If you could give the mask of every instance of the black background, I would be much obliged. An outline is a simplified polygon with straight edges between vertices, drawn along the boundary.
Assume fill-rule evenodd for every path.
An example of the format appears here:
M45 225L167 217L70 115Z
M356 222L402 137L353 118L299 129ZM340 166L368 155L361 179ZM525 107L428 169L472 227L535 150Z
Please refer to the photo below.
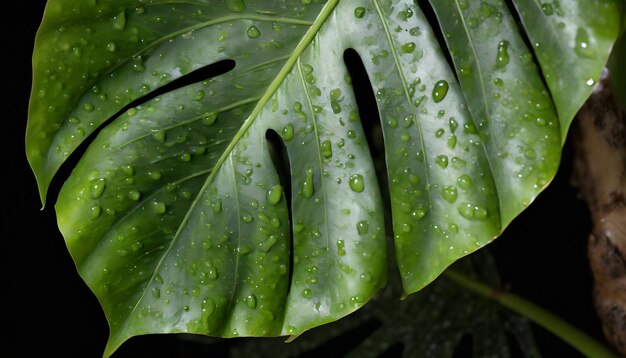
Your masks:
M95 298L78 275L57 228L52 204L41 212L36 184L25 157L24 138L31 81L31 58L35 34L41 19L45 2L41 0L16 1L0 0L0 12L3 16L0 46L2 92L1 96L2 142L1 198L0 295L0 321L4 327L0 342L0 357L60 356L65 357L101 357L109 333L106 320ZM490 246L494 251L506 287L553 312L597 339L603 340L599 322L593 309L591 297L591 277L586 255L586 241L591 224L585 204L577 198L575 189L570 186L571 155L568 141L565 146L563 162L556 179L525 212L521 214L496 242ZM181 340L174 335L154 335L130 339L118 350L113 357L186 357L225 356L228 343L210 347ZM537 341L545 357L576 357L580 354L538 326L533 326ZM332 350L326 356L333 357Z

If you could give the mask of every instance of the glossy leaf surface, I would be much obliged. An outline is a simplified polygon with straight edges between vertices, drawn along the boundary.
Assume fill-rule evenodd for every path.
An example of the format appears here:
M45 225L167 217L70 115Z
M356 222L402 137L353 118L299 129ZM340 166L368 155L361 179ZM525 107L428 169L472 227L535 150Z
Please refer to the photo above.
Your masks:
M48 3L34 53L34 83L27 134L27 153L44 199L51 179L73 151L108 120L125 110L99 131L61 190L56 206L59 226L80 273L101 302L111 327L107 356L131 336L152 333L186 332L228 337L292 335L345 316L367 302L386 282L386 236L381 195L361 116L343 54L348 48L358 52L372 85L384 140L396 256L405 294L416 292L431 282L450 264L493 240L551 181L559 164L561 144L576 109L592 89L586 79L597 78L618 32L617 5L611 1L561 1L556 15L536 12L532 3L514 1L523 24L531 24L538 16L565 21L568 25L529 29L530 39L549 48L535 59L508 6L502 1L430 1L438 20L426 16L428 4L405 1L354 0L308 1L89 1L53 0ZM177 79L222 60L234 60L233 70L203 81L174 89L133 107L128 104ZM289 179L278 170L266 137L279 133L289 161ZM589 44L581 58L577 36L581 27ZM576 76L569 83L562 71L564 62ZM441 48L436 36L439 26L448 48ZM447 63L445 53L451 53L454 69Z

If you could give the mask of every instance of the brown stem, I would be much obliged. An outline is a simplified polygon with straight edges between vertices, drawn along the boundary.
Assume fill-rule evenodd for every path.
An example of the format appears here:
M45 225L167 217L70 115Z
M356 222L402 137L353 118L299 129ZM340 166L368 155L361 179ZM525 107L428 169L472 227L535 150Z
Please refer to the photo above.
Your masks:
M574 152L574 163L573 184L577 187L581 197L587 204L590 210L593 226L588 243L588 255L594 281L594 301L606 338L617 351L626 357L626 171L626 115L617 103L610 89L609 76L605 75L592 95L579 112L572 128L572 144Z

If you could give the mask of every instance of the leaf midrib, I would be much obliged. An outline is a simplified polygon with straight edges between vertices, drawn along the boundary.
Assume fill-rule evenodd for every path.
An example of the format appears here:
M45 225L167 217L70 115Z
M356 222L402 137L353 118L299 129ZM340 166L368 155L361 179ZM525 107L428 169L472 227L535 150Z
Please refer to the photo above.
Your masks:
M290 56L259 101L251 113L217 162L186 214L168 248L155 268L141 296L125 320L120 326L119 330L115 333L111 332L111 337L109 341L111 343L113 336L117 339L122 331L127 327L130 318L134 315L144 298L148 287L154 279L165 259L169 254L180 235L191 214L200 201L202 194L206 190L221 167L236 145L256 119L271 97L278 89L289 73L293 68L297 60L312 41L335 8L340 0L329 0L321 10L319 15L304 35Z

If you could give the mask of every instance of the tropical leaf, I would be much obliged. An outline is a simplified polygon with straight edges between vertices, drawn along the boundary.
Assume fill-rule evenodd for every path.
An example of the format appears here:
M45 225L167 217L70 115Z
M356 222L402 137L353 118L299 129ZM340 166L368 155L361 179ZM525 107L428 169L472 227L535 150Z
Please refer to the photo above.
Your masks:
M65 160L88 138L92 142L61 189L56 206L59 227L82 277L98 298L110 323L111 335L104 355L109 355L130 336L153 333L185 332L227 337L295 335L353 312L385 285L387 261L383 202L360 114L343 54L350 48L359 54L375 95L384 141L396 256L405 294L416 292L435 279L450 264L493 240L549 184L559 164L561 146L570 122L600 74L619 28L618 5L612 0L571 0L542 4L524 0L513 1L513 7L499 0L478 2L432 0L430 4L439 21L429 16L430 6L422 2L367 0L294 1L242 0L210 1L50 0L37 37L33 60L34 80L27 132L27 155L36 176L44 203L50 181ZM134 101L181 77L226 59L236 64L229 72L164 93L136 106ZM289 176L279 175L267 138L279 132L289 163ZM436 37L439 25L448 49L442 50ZM521 32L514 16L518 16L527 32ZM450 52L456 73L445 58ZM526 33L536 52L525 44Z

